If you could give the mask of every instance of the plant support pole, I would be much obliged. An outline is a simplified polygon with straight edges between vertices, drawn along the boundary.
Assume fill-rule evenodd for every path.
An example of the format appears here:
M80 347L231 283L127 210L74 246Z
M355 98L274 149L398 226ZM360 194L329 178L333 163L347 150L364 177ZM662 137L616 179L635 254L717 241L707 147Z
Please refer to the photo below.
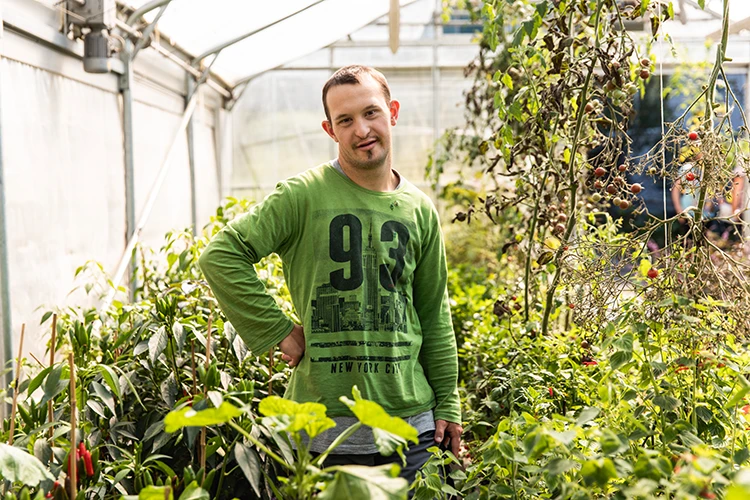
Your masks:
M76 381L74 355L71 351L68 358L69 362L70 382L69 381L70 400L70 446L68 472L68 477L70 481L70 499L77 499L77 458L76 453L77 449L76 422L77 403L76 396Z
M8 444L12 445L14 440L15 424L15 419L17 408L18 389L19 385L23 351L23 343L25 331L25 324L22 325L16 369L11 415L9 437Z
M6 220L5 184L3 161L2 136L2 123L0 119L0 292L2 324L2 356L3 366L8 366L12 358L12 332L10 286L8 263L8 250ZM2 53L3 35L2 4L0 4L0 53ZM12 373L9 371L4 374L3 386L7 387L11 382ZM0 405L0 416L5 416L7 411L7 405ZM2 77L0 73L0 103L2 99Z
M55 360L56 338L57 318L57 314L53 314L52 329L50 349L50 368L54 365ZM54 415L53 402L51 399L48 403L48 418L50 424L54 421ZM54 433L54 428L49 428L49 434L50 440Z
M126 247L117 270L113 279L112 287L103 301L99 311L106 311L112 303L114 297L131 261L134 249L139 239L141 232L145 226L155 203L158 195L170 169L173 156L180 138L185 131L188 122L195 108L198 93L194 93L187 105L181 121L166 156L158 173L156 181L152 187L147 200L137 224Z

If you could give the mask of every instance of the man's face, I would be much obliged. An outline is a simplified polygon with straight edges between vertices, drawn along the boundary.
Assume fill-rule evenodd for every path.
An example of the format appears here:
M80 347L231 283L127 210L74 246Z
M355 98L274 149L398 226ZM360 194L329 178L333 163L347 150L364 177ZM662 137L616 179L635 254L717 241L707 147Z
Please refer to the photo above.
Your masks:
M369 170L381 167L390 157L391 143L391 126L395 126L398 117L399 105L397 101L386 102L381 85L368 75L361 75L359 84L347 84L335 86L328 91L327 100L331 122L324 121L322 125L326 131L339 145L339 156L346 165L355 168Z

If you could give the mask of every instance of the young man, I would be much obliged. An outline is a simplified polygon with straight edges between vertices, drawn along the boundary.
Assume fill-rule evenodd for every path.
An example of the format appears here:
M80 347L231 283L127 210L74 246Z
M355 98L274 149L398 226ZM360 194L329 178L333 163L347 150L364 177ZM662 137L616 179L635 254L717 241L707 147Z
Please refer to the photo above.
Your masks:
M419 431L420 445L411 445L402 475L411 481L429 456L427 448L441 442L458 454L462 429L457 383L457 354L446 285L447 272L443 242L436 210L428 197L392 169L391 130L398 120L400 103L392 98L383 74L369 67L349 66L338 70L323 87L323 101L326 117L321 126L338 145L338 158L279 183L275 191L248 213L227 225L210 243L200 258L200 265L223 311L251 350L259 354L278 344L287 363L294 368L285 397L297 402L323 402L338 426L315 438L310 449L319 454L356 419L338 397L351 395L352 386L357 385L364 397L380 403L390 415L403 417ZM283 259L286 280L303 325L296 325L283 314L258 280L252 265L273 251ZM397 460L378 456L370 429L363 427L327 458L326 465L351 463L375 465Z

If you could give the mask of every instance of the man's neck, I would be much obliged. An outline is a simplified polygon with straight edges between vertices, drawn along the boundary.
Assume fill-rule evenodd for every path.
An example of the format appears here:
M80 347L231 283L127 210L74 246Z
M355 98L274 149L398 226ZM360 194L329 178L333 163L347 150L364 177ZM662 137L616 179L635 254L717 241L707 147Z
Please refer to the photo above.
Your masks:
M388 192L396 190L399 184L399 177L392 169L389 161L384 162L383 166L370 170L358 169L347 164L339 157L338 161L342 169L348 178L360 186L371 191L384 192Z

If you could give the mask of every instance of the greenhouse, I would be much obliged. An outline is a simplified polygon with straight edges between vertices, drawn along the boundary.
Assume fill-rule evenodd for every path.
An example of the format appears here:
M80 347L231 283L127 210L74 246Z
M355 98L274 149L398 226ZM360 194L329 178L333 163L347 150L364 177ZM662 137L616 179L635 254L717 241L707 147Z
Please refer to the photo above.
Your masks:
M750 3L731 0L289 0L282 2L171 0L5 0L0 3L0 348L4 364L0 474L5 498L306 498L631 499L750 498L750 125Z

